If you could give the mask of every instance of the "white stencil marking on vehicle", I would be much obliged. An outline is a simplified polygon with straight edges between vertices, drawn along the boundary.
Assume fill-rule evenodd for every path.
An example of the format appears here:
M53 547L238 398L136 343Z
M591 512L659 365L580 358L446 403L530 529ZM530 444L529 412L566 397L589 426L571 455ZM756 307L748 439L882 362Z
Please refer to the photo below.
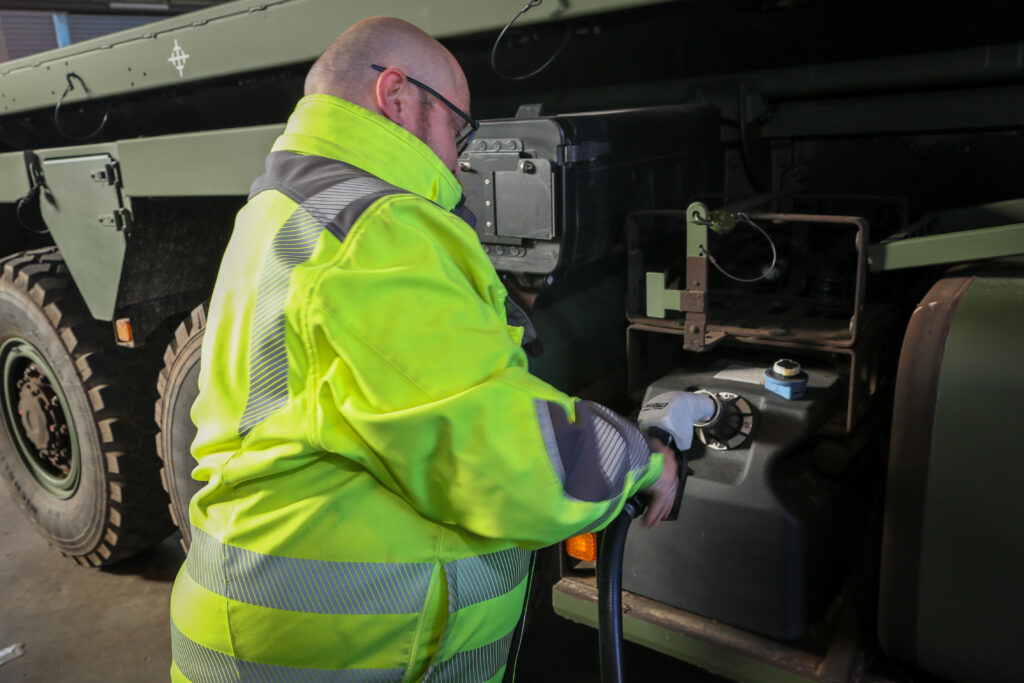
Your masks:
M190 55L183 50L179 44L176 38L174 42L174 47L172 51L171 56L168 60L177 70L179 72L179 76L183 78L183 73L185 65Z

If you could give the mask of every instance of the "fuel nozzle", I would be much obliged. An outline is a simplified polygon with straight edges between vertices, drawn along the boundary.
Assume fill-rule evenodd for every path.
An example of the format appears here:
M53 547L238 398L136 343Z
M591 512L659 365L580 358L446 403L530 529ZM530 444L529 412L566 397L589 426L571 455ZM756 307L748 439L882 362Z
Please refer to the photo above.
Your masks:
M679 484L672 509L666 519L671 520L677 519L687 476L692 473L688 466L688 452L692 444L694 429L694 425L713 418L718 411L714 397L690 392L667 392L657 395L645 403L640 412L638 419L640 430L650 437L658 439L673 450L678 466Z
M692 443L694 426L713 419L719 411L716 398L707 392L687 392L675 391L660 394L647 401L641 409L638 420L640 429L652 437L658 438L668 445L680 451L687 451Z

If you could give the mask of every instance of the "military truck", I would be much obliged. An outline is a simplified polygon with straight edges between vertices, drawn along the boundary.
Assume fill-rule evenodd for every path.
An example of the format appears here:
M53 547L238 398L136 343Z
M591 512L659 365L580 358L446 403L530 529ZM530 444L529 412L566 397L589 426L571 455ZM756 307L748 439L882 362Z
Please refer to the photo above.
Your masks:
M1013 652L1024 595L1024 510L1016 492L1024 477L1024 450L1014 436L1024 398L1019 351L1024 345L1024 10L1015 3L813 3L789 0L576 0L516 2L241 0L0 65L0 396L2 477L26 516L55 549L83 565L107 566L164 538L177 526L188 544L191 420L207 299L236 213L300 92L307 67L340 30L370 13L403 16L441 39L466 67L480 133L460 158L461 178L482 244L514 297L529 311L540 338L530 346L532 370L562 389L635 415L644 400L672 390L706 391L722 406L719 420L698 429L679 521L631 534L626 548L625 637L739 681L1020 680L1024 668ZM554 578L538 582L560 616L596 625L594 565L590 557L557 549Z

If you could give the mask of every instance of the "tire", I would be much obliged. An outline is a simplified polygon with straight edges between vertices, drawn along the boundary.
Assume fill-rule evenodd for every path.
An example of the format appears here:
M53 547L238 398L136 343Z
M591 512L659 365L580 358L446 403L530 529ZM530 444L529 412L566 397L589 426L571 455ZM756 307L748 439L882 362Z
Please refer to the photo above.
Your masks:
M51 545L83 566L108 565L143 550L173 532L151 443L154 425L144 409L145 397L155 395L153 386L156 364L152 348L129 349L116 346L109 324L92 319L57 250L53 247L18 254L0 261L0 474L29 521Z
M204 303L193 310L188 318L179 325L164 354L164 367L160 372L157 386L159 395L156 405L156 421L159 430L156 443L157 451L163 464L160 477L170 500L170 514L181 535L183 547L187 553L191 538L188 510L190 499L203 485L191 478L191 472L196 464L190 453L190 446L196 435L196 430L190 418L191 407L198 394L198 380L201 345L205 329L208 306Z

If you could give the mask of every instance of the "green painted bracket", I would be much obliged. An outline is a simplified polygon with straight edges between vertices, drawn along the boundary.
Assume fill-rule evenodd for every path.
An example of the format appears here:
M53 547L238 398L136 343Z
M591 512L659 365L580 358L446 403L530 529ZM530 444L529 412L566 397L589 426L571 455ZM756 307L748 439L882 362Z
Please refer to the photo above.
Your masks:
M667 310L679 310L682 293L678 290L670 290L665 288L665 274L658 272L646 272L646 308L647 316L654 318L664 318Z
M868 247L867 262L871 272L881 272L915 267L956 263L1012 256L1024 254L1024 223L962 231L879 243Z
M660 272L646 272L645 277L646 305L646 316L653 318L664 319L667 311L703 311L703 298L692 299L695 292L681 290L665 289L665 274ZM710 224L708 208L700 202L694 202L686 209L686 258L704 258L704 246L707 240L707 231Z

